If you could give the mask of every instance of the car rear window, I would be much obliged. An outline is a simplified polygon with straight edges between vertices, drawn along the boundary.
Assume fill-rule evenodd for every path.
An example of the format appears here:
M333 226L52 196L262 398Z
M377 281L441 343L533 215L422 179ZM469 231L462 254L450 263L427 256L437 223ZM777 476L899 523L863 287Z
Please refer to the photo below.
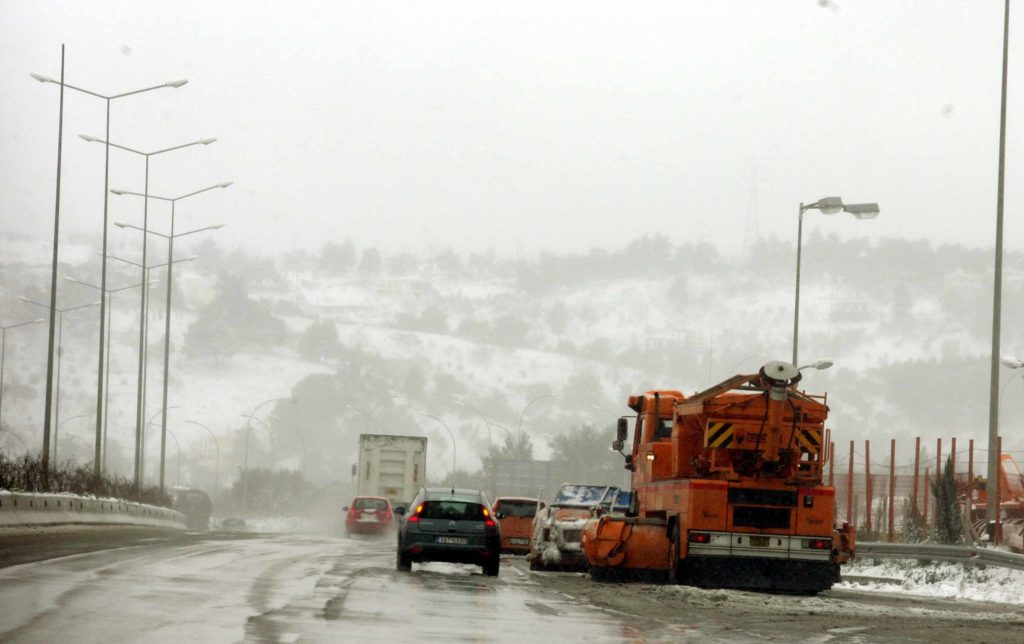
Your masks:
M533 501L511 501L506 500L496 503L495 511L503 512L506 517L532 518L536 515L537 503Z
M481 520L485 518L484 509L481 504L454 500L436 500L425 502L419 516L425 519L475 520Z
M355 508L363 510L371 509L380 510L387 510L387 502L382 499L374 499L362 498L356 500L354 504Z

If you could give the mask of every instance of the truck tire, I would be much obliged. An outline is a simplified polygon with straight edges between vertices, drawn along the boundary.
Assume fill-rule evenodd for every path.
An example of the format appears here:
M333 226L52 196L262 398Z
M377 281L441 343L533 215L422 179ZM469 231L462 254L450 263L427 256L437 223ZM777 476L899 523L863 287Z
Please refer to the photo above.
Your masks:
M681 547L681 538L679 524L675 521L670 533L668 580L670 584L681 584L683 581L683 562L680 557Z

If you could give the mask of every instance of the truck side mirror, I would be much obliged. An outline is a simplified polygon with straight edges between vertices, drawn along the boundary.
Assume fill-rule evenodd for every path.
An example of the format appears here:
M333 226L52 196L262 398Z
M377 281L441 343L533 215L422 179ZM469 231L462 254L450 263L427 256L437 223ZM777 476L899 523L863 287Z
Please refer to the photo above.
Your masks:
M633 463L633 457L630 453L625 456L625 468L631 471L635 471L635 467Z
M624 442L621 440L615 440L612 444L612 449L615 451L620 451L622 450L624 446Z
M356 476L358 472L358 468L357 464L353 463L351 466L351 476L354 477Z
M628 422L626 418L619 417L617 424L617 429L616 440L623 444L627 437L628 433Z

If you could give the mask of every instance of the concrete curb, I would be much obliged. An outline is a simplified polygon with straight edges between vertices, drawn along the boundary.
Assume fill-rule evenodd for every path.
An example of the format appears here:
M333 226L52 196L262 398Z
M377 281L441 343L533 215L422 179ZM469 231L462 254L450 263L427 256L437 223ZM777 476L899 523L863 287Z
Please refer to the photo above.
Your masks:
M185 530L185 518L180 512L161 507L111 499L100 499L69 494L51 494L15 493L0 491L0 527L15 527L72 524L131 525L170 528Z

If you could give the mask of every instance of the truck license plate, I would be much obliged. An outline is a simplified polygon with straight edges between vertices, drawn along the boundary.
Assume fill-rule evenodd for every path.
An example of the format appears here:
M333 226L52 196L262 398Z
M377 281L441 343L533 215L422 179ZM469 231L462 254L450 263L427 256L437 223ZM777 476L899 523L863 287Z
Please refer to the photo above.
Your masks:
M526 538L509 538L509 543L513 545L528 545L530 541Z
M769 547L769 537L765 536L750 536L750 542L751 546L758 547Z

